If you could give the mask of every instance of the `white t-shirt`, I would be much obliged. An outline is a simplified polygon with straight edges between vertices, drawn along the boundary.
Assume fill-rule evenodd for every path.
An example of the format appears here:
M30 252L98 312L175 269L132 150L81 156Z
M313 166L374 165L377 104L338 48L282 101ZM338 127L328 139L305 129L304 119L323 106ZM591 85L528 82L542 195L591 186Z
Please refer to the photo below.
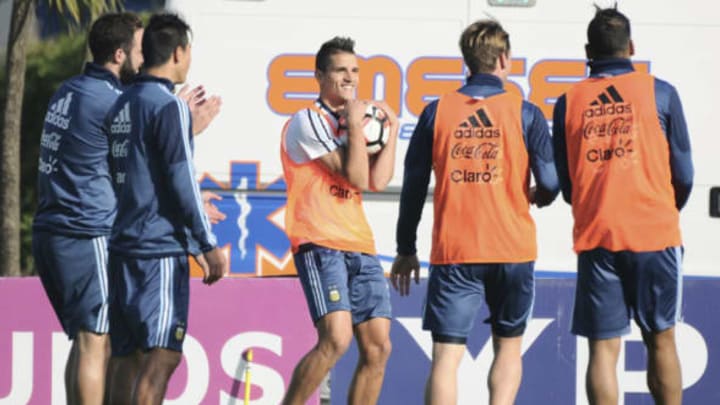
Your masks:
M338 128L337 118L330 112L326 110L322 104L316 102L317 106L327 113L323 114L309 108L301 110L292 116L287 128L284 147L289 156L295 163L300 164L308 162L330 153L343 144L343 142L340 138L336 137L333 128Z

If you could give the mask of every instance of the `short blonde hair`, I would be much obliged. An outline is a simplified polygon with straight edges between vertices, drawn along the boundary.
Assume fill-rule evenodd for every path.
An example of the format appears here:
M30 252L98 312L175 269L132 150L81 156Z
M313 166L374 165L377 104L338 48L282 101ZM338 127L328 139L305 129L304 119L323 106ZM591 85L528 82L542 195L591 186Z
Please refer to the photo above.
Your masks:
M465 63L470 70L471 74L482 73L490 73L494 71L500 54L507 54L510 50L509 34L503 28L498 21L490 20L479 20L467 27L461 35L459 43Z

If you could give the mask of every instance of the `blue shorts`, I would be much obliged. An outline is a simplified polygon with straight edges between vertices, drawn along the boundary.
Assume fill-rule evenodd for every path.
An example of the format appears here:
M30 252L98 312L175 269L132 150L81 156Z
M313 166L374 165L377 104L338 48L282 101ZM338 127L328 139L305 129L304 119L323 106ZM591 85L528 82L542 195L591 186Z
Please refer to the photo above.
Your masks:
M341 251L310 244L302 245L299 252L294 255L294 261L306 298L312 319L314 323L330 312L339 311L351 311L353 324L357 324L378 317L391 318L391 307L387 280L384 275L384 271L376 257L360 253Z
M81 238L64 236L43 231L33 231L32 250L36 267L45 290L60 323L70 339L74 339L80 330L101 334L109 333L108 312L107 238L103 236L92 238Z
M144 259L120 256L111 252L109 263L111 278L110 320L112 352L114 356L125 356L137 350L146 351L155 348L162 348L181 352L187 326L189 298L189 268L187 256Z
M464 343L473 327L475 318L484 298L491 315L485 322L490 324L494 335L501 337L515 337L523 334L531 314L534 300L534 262L520 263L431 265L425 306L423 312L423 329L431 331L435 340L454 343Z
M659 332L674 326L679 316L682 291L682 279L681 270L682 250L679 246L655 252L633 252L629 251L611 252L601 248L581 252L578 256L578 274L572 328L572 333L594 339L604 339L618 337L630 332L630 320L632 316L643 332Z

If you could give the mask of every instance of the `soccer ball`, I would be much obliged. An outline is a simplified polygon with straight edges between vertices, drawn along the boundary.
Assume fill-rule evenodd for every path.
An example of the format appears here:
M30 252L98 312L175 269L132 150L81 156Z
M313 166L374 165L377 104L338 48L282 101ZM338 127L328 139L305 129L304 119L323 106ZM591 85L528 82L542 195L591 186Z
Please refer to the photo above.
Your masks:
M380 152L385 145L389 136L390 124L385 112L380 108L373 104L369 104L363 119L363 128L366 139L367 151L371 155Z
M362 120L363 129L366 139L367 152L371 155L380 152L385 145L389 136L390 128L389 130L390 123L384 111L374 104L368 104L367 108ZM340 132L339 136L343 144L347 144L347 135L346 122L344 116L340 120Z

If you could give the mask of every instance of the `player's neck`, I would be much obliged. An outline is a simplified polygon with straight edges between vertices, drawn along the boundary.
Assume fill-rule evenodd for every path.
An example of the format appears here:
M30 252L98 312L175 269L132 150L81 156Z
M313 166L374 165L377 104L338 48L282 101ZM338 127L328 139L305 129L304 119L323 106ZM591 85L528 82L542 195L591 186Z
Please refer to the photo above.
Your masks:
M170 81L174 84L178 84L178 79L175 70L168 64L146 69L145 73L152 76L166 79Z
M115 63L108 62L102 65L102 66L113 74L116 78L120 79L120 70L121 66Z
M332 112L337 113L338 113L343 110L345 105L345 101L343 100L337 100L328 98L321 95L320 99L325 106L329 108Z

